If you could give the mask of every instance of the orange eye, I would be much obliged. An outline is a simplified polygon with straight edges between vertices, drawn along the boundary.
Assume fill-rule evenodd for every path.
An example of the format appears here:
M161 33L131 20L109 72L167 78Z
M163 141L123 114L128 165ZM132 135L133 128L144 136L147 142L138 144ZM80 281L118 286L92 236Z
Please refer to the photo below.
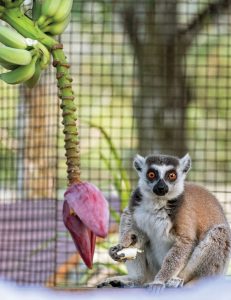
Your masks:
M148 172L147 176L150 180L154 180L156 176L154 172L153 171L149 171L151 172Z
M175 181L177 178L177 174L174 172L170 172L168 175L168 179L171 181Z

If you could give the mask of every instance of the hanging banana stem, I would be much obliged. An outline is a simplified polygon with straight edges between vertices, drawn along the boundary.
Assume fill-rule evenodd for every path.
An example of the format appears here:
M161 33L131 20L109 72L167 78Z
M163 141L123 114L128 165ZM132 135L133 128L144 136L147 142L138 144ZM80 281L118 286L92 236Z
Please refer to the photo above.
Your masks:
M70 65L67 63L65 55L62 49L64 45L60 44L57 44L52 47L52 54L54 59L53 64L57 71L56 76L58 82L59 96L61 100L61 105L63 121L62 122L64 126L64 130L63 130L65 137L64 142L65 140L66 160L69 185L75 182L80 182L80 160L79 151L78 132L76 124L77 117L76 112L76 106L74 102L74 96L72 88L72 78L70 77L69 70Z

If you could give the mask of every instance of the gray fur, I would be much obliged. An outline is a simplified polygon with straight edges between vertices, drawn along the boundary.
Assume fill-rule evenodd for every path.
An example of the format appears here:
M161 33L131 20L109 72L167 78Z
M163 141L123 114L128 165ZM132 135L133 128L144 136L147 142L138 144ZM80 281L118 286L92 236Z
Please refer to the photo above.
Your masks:
M177 197L173 199L167 201L167 203L165 207L165 209L172 222L174 222L174 220L178 211L181 206L184 199L184 195L183 193L181 194Z
M134 160L133 165L137 172L141 172L145 161L144 157L141 156L137 154Z
M133 211L135 208L135 207L140 205L142 200L142 195L139 188L137 188L132 194L131 198L130 199L129 206L129 210Z
M180 159L180 163L183 173L186 173L187 174L191 167L191 159L189 155L190 154L186 154L183 158Z
M153 164L158 165L171 165L175 167L177 167L179 164L179 159L175 157L171 156L163 155L151 155L146 158L145 163L149 166Z
M180 272L179 276L185 280L185 282L189 282L189 281L204 277L208 277L220 274L227 270L228 264L228 258L230 254L230 250L231 246L230 241L230 230L227 224L220 224L222 225L217 225L210 229L206 234L204 238L197 246L194 250L187 264L184 269Z

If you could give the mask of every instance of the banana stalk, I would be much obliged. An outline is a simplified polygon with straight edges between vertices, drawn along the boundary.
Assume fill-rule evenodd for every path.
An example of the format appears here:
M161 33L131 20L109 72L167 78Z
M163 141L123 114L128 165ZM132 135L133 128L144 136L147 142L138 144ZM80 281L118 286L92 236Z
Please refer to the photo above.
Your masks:
M62 49L63 48L61 44L57 44L52 47L52 54L54 59L53 64L57 71L56 76L58 82L59 96L61 99L61 105L63 120L62 122L64 126L65 143L67 171L69 184L80 182L80 163L78 137L77 139L78 133L76 123L77 118L76 113L76 106L74 102L74 97L71 83L72 79L69 73L69 64L67 63L65 55Z

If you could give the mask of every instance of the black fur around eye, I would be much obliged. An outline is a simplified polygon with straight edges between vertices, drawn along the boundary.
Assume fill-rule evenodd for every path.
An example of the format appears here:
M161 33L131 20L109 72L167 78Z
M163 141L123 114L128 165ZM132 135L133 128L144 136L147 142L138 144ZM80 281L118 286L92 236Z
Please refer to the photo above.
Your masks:
M157 179L157 175L158 175L156 171L154 170L150 170L146 172L148 173L146 175L148 180L153 181Z
M169 170L171 171L167 172L166 176L169 181L172 182L176 180L177 178L177 172L174 170Z

